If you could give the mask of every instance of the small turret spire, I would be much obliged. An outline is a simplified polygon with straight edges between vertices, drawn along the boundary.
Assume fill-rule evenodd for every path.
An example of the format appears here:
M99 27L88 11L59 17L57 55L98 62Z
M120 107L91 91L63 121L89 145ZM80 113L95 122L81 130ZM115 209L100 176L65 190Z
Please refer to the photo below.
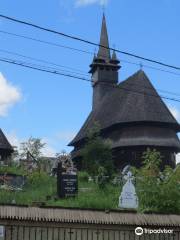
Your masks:
M112 59L112 60L116 60L117 58L115 50L113 50Z
M102 25L101 32L100 41L100 45L97 57L103 59L108 62L109 61L111 57L110 56L110 49L108 49L109 47L108 33L107 32L106 19L104 13L103 14ZM103 46L105 47L102 47Z
M120 62L117 57L116 52L117 51L113 50L112 57L110 61L113 65L114 64L118 65Z

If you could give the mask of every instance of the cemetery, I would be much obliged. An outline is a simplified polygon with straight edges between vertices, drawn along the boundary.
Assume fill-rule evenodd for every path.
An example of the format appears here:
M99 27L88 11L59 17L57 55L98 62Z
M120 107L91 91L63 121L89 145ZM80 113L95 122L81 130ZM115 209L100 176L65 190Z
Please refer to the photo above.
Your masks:
M62 239L67 240L106 240L124 240L141 239L136 236L149 233L148 238L144 237L143 239L160 239L160 234L157 238L151 233L162 233L167 232L167 236L163 235L163 239L180 240L180 164L176 164L175 155L180 152L180 142L177 134L180 130L180 126L163 102L144 71L140 70L122 82L118 84L118 72L121 67L115 51L110 51L105 15L103 13L102 25L99 49L90 66L90 72L92 76L93 98L92 111L80 130L68 145L74 148L70 153L62 153L50 158L43 156L41 151L44 145L40 138L31 138L26 142L22 143L22 152L17 154L0 129L0 239L7 240L35 239L52 240ZM122 91L130 86L130 91ZM135 91L131 86L136 83ZM19 156L18 161L15 157L15 153ZM141 85L142 92L138 92ZM108 87L113 83L113 88Z
M89 72L92 76L93 97L92 106L92 111L80 130L68 145L74 148L70 153L50 158L41 155L41 151L45 144L40 139L31 137L27 142L22 143L22 151L20 158L11 161L16 152L0 129L0 204L18 204L32 206L51 206L85 208L108 210L114 209L131 210L139 212L180 213L180 166L176 163L175 156L180 150L180 142L177 134L180 130L180 125L164 103L144 71L140 70L125 80L119 83L118 72L121 68L120 62L115 52L109 48L109 41L105 15L103 14L99 48L92 61ZM136 83L138 91L140 85L143 92L123 91L123 88ZM116 88L110 88L108 84L113 84ZM140 103L134 108L135 101ZM155 97L149 97L149 93Z
M1 183L0 188L0 203L2 204L34 206L51 206L77 208L109 210L115 209L120 210L130 210L138 212L148 212L171 213L180 213L180 205L177 199L179 199L179 183L180 169L179 164L176 169L167 168L162 172L158 171L157 165L149 162L149 170L145 167L140 170L135 169L130 166L126 166L122 172L114 172L112 176L101 176L101 174L97 176L90 176L87 171L77 171L68 157L63 157L57 164L57 174L48 174L43 171L39 171L35 170L29 173L24 170L24 174L20 175L10 173L0 174ZM144 157L149 157L152 153L147 152ZM19 172L23 173L22 169L17 168ZM4 184L5 179L10 179ZM158 159L158 153L156 153L157 161Z
M42 239L47 240L57 240L61 239L72 240L121 240L128 240L141 239L136 235L144 233L143 239L162 239L179 240L180 235L179 206L179 186L180 166L175 169L165 169L160 175L152 161L142 169L142 173L130 166L126 166L121 173L114 173L111 179L104 175L92 177L85 171L76 171L69 159L64 156L57 163L57 168L52 171L57 173L49 174L35 170L26 176L24 185L21 184L22 190L12 189L0 189L0 239L7 240L27 240L31 239L36 240ZM144 157L148 157L152 156L152 152L147 151ZM156 234L164 230L169 234ZM153 234L147 233L152 231L157 232ZM154 156L158 157L157 153L153 152ZM141 227L138 233L139 225ZM11 182L6 184L13 184Z

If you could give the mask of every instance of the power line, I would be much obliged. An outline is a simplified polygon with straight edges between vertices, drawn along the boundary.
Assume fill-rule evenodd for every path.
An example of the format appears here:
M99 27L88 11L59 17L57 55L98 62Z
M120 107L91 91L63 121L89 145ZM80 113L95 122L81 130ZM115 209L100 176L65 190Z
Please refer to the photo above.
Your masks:
M119 50L114 48L104 46L88 40L86 40L82 38L60 32L55 30L40 26L39 25L24 21L7 16L0 14L0 17L5 19L11 21L25 25L32 27L48 32L58 35L68 38L78 41L86 43L92 45L105 48L110 50L115 51L128 56L140 59L146 61L150 62L166 67L178 70L180 70L180 67L175 66L168 64L155 60L144 57L124 51Z
M18 53L5 50L1 49L0 48L0 52L7 53L13 55L18 56L29 59L40 62L48 64L55 66L67 68L71 68L70 69L72 68L68 67L51 62L47 61L46 61L42 59L31 57L24 55ZM66 72L80 75L89 76L89 74L85 73L87 74L83 74L76 72L72 71L68 71L63 69L52 68L51 66L51 69L59 71L63 71L62 70ZM176 93L164 90L158 89L157 89L158 91L166 93L177 96L180 96L180 93ZM136 84L130 83L132 84L128 84L130 85L142 87L145 87L140 84ZM150 89L150 87L146 87L144 88ZM32 63L27 63L30 64L32 65ZM39 65L35 65L33 66L37 66ZM73 68L71 69L75 69L75 70L77 69ZM136 65L138 65L137 63ZM47 67L46 65L45 67ZM80 71L79 69L78 71Z
M1 33L17 37L23 38L25 39L34 41L49 45L53 46L67 49L71 50L88 54L93 55L94 55L94 52L91 52L89 51L76 48L70 47L66 45L62 45L55 43L47 41L45 41L41 39L34 38L22 35L8 32L6 31L0 30L0 34ZM143 67L159 71L171 74L178 76L180 76L180 74L178 73L167 70L162 69L151 66L144 64L143 63ZM127 63L133 65L139 66L139 63L129 61L122 59L121 58L121 62ZM78 69L70 68L76 70ZM79 70L78 70L80 72L84 72Z
M75 78L83 80L87 80L90 81L84 77L82 77L77 75L73 75L77 73L74 73L74 74L64 70L63 71L59 69L56 68L43 65L41 65L29 62L25 62L23 61L17 60L6 58L2 58L0 61L9 63L24 67L30 68L36 70L43 70L44 72L55 73L57 74L58 72L59 75L66 76L66 75L70 77L71 76Z
M158 68L144 64L143 63L143 67L155 70L167 73L172 74L178 76L180 76L180 74L178 73L167 70L166 70L159 68ZM133 62L125 60L121 60L122 62L135 65L137 66L141 66L139 65L141 64Z
M3 62L12 64L23 67L28 68L35 70L37 70L43 72L50 73L63 76L67 77L74 78L85 81L91 82L91 80L81 77L73 75L60 72L56 70L45 69L45 66L32 64L23 62L19 62L16 60L9 59L5 58L0 58L0 61Z
M85 73L80 73L78 72L83 72L83 71L73 68L62 65L57 64L53 62L47 61L42 59L31 57L24 55L18 53L5 50L1 49L0 48L0 52L1 52L17 56L22 57L28 59L29 59L40 62L48 64L55 66L69 69L76 70L76 72L72 71L69 71L65 70L70 73L75 73L75 74L88 76L90 75L84 72Z
M75 48L67 46L68 45L63 45L47 41L40 39L34 38L27 36L14 33L12 33L2 30L0 30L0 34L1 33L13 36L19 37L30 40L42 43L49 45L55 46L56 47L65 48L70 50L74 50L75 51L84 53L89 54L93 55L92 54L94 53L88 51Z
M63 73L55 70L49 70L46 68L45 70L45 66L40 66L28 65L29 63L18 62L17 60L8 59L0 58L0 61L3 62L20 66L22 67L31 69L36 70L43 72L59 75L72 78L78 79L84 81L93 83L93 81L89 79L85 78L84 78L70 74ZM115 88L121 89L125 91L132 92L140 94L145 95L152 97L159 97L158 95L150 94L144 93L146 92L137 91L119 86L112 84L113 83L101 82L104 84L112 87ZM173 101L178 102L180 102L180 99L172 98L165 96L159 96L164 99Z

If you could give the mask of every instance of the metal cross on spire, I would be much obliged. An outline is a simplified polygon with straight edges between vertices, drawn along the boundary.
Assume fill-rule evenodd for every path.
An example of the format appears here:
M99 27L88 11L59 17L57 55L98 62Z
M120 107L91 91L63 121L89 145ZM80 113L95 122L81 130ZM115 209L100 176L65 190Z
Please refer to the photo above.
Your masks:
M105 6L105 1L102 1L102 5L101 3L102 7L102 10L104 15L105 15L106 5Z
M139 62L140 70L143 70L143 63L141 61L140 64Z

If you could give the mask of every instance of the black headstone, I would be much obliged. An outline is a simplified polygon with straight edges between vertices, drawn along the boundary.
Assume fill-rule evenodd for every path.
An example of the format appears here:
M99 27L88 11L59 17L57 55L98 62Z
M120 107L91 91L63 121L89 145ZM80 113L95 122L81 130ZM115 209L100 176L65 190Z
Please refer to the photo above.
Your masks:
M57 174L57 193L60 198L68 197L72 197L76 195L78 191L78 181L77 174L67 174L67 173L63 171L62 164L63 163L58 163Z

